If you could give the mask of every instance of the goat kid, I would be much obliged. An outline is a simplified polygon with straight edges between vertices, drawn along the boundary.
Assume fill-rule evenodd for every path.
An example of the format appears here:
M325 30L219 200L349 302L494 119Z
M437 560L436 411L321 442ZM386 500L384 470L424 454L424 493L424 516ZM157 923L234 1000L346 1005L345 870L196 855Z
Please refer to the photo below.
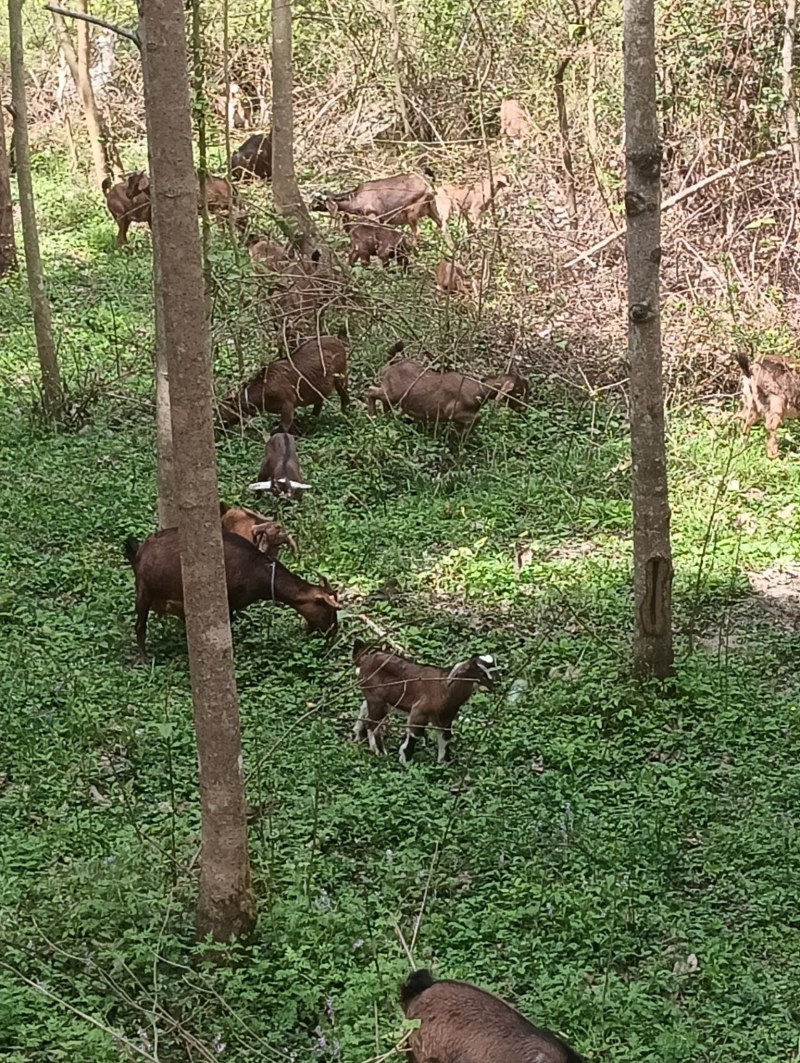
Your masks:
M299 461L293 435L276 429L267 440L264 454L257 481L248 485L251 491L271 491L277 498L301 499L304 492L312 486L301 481Z
M145 190L149 187L149 178L143 170L128 174L121 182L113 183L111 178L107 177L102 181L102 189L108 209L118 226L116 245L121 247L127 244L127 233L131 224L135 222L140 222L151 226L151 209L149 192ZM146 181L145 189L139 191L139 184Z
M222 533L229 609L232 614L260 600L277 602L293 608L305 619L311 631L334 632L338 625L337 612L340 606L328 581L324 579L318 587L288 571L279 561L267 558L250 542L238 534ZM136 589L136 637L140 660L146 660L145 640L149 612L184 617L182 572L177 528L169 528L152 534L140 543L130 536L124 543L124 554L134 570Z
M407 1018L420 1021L411 1033L408 1053L410 1063L446 1063L583 1063L581 1057L567 1044L550 1031L533 1025L518 1011L500 998L469 983L450 980L435 980L427 969L412 972L400 990L401 1005Z
M476 284L471 284L463 267L453 260L443 259L438 264L435 271L436 290L441 294L456 295L473 295L477 297Z
M385 752L384 740L388 715L393 709L408 714L407 732L399 753L401 764L407 764L411 758L417 741L429 725L438 730L438 759L440 763L448 760L453 724L459 710L479 685L492 690L496 681L497 665L491 655L479 655L448 668L421 665L390 652L368 649L363 642L356 640L353 650L356 676L364 698L354 732L356 741L367 739L372 752L377 755Z
M765 423L766 437L766 451L768 459L777 459L779 455L777 432L782 420L800 418L800 365L794 364L779 356L770 355L752 363L743 353L737 353L735 357L743 373L742 390L743 407L741 412L742 432L746 439L749 434L751 427L763 419Z
M449 183L444 184L436 191L435 202L436 210L441 220L442 229L444 230L450 217L454 214L460 214L473 226L477 225L481 216L489 207L499 191L507 187L510 183L508 175L503 171L497 171L490 177L486 177L469 186L460 186Z
M255 545L268 559L278 559L281 546L288 545L294 554L298 553L296 542L279 522L273 521L258 512L242 507L229 507L221 501L220 510L222 531L239 535Z
M384 268L394 259L403 270L407 269L415 244L414 238L393 228L373 222L346 222L344 228L350 239L350 250L347 259L351 267L358 261L363 267L368 267L373 256L379 259Z

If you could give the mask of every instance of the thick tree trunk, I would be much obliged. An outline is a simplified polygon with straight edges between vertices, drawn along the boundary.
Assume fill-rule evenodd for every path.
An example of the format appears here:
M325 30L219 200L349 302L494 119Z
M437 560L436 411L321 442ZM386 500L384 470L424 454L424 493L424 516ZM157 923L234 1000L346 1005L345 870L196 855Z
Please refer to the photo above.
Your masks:
M272 186L275 211L286 221L292 240L305 252L312 250L314 228L296 181L293 150L293 85L291 0L273 0L271 16L272 24L272 88L273 92L272 141L272 155L273 163Z
M565 180L565 197L571 229L578 229L578 214L575 176L571 150L569 121L564 88L564 79L567 68L572 60L571 56L560 61L556 68L554 80L554 87L556 99L558 123L561 145L561 154Z
M796 191L800 189L800 135L798 128L797 103L793 77L794 57L794 40L796 24L796 0L786 0L784 34L782 54L782 90L788 138L791 149L794 178Z
M39 241L33 192L27 124L27 111L25 87L24 48L21 12L22 0L8 0L12 98L18 189L27 275L42 382L43 409L47 417L55 419L60 416L63 405L63 394L59 369L53 337L49 302L46 293L39 248Z
M73 47L63 16L54 13L53 18L59 40L59 45L72 77L85 116L97 186L101 185L106 176L110 174L111 168L105 142L106 138L102 120L97 106L90 75L90 40L88 23L81 19L76 19L77 52ZM86 0L74 0L74 10L86 14Z
M635 623L633 655L636 673L665 677L673 667L671 583L673 575L665 440L659 304L661 159L656 100L654 0L624 0L624 96L626 147L626 252L628 272L628 349L630 370Z
M16 270L17 266L13 211L13 204L10 179L10 164L6 146L4 109L0 100L0 277Z
M250 883L241 745L220 521L212 412L212 381L197 214L197 186L192 154L192 131L183 0L140 0L142 39L147 74L144 81L150 153L154 248L163 292L163 326L170 373L171 408L186 623L199 767L202 832L201 874L197 913L197 933L222 941L250 932L255 922L255 903Z

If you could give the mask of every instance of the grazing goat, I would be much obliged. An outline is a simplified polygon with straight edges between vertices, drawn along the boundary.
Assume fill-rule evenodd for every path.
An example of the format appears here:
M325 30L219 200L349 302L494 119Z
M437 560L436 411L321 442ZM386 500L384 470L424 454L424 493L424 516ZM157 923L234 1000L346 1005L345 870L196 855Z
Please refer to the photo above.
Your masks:
M376 754L384 754L384 733L387 725L385 721L392 709L408 714L407 734L400 748L400 760L404 765L411 759L416 742L429 724L438 730L438 759L440 763L448 760L453 723L461 706L466 702L478 685L492 690L496 677L496 662L490 655L476 656L448 668L421 665L387 651L369 650L362 641L356 640L353 650L357 679L364 698L355 730L356 741L368 740L371 751Z
M517 142L517 146L531 134L531 122L523 106L518 99L506 98L501 102L500 111L500 135L510 140Z
M271 435L266 444L264 455L258 476L258 481L250 484L249 489L253 491L270 491L279 498L301 499L304 491L310 489L311 484L301 483L299 461L293 435L279 430Z
M278 558L281 546L288 545L296 555L297 547L294 540L279 522L273 521L257 512L243 507L229 507L224 503L220 503L220 510L222 531L239 535L251 542L270 559Z
M434 189L426 178L412 174L398 174L393 176L363 182L350 191L341 193L321 193L312 198L311 210L328 211L333 217L339 212L357 216L373 218L386 225L395 226L409 225L414 236L418 235L418 222L426 217L441 227L441 223L436 210Z
M260 600L268 600L290 606L304 617L310 630L327 632L335 630L338 624L337 611L340 607L327 580L316 586L293 574L278 561L264 556L257 547L238 534L222 533L229 609L232 614ZM136 636L140 659L146 660L145 643L148 615L151 610L161 615L184 616L182 572L177 528L170 528L151 534L141 543L131 537L125 540L124 553L134 570L136 586Z
M753 363L743 354L737 352L735 356L743 375L742 397L743 405L741 414L743 435L747 437L752 426L764 418L766 434L766 451L768 459L776 459L779 455L777 431L783 419L795 419L800 417L800 365L794 364L778 356L770 355Z
M447 183L443 185L437 190L435 198L436 209L441 221L443 231L452 214L461 214L473 226L478 224L481 216L490 206L498 192L509 185L509 177L504 171L497 171L490 177L486 177L469 186L459 186Z
M492 396L494 390L487 384L454 371L440 373L429 369L419 362L411 359L403 359L386 365L380 373L380 386L369 388L365 394L369 415L375 416L376 402L380 401L386 411L397 407L410 418L423 422L454 423L464 435L473 427L486 400ZM388 352L390 357L403 350L403 343L397 343Z
M206 204L209 214L218 218L231 213L238 226L242 227L246 222L247 216L241 205L237 194L226 177L207 175L205 181L205 192ZM132 175L128 178L128 197L145 196L149 205L151 197L151 185L149 176L144 170ZM202 202L200 196L200 177L196 175L197 212L202 214Z
M132 222L141 222L151 226L151 209L149 191L149 178L145 171L138 171L129 175L123 180L114 184L109 176L102 181L102 188L108 209L118 226L116 242L119 248L127 244L127 232Z
M373 222L346 222L344 228L350 238L350 248L348 259L350 267L359 262L363 267L368 267L373 256L378 258L384 267L388 266L393 258L405 270L408 266L414 247L413 238L393 228Z
M490 376L483 378L483 383L494 393L490 396L500 405L505 405L518 412L522 412L526 407L530 386L528 380L517 374L509 373L496 376Z
M265 133L253 133L231 156L231 175L234 180L242 180L255 177L270 181L272 174L272 137L271 132Z
M297 407L312 406L315 414L319 415L325 398L335 389L340 399L342 411L346 410L349 400L347 389L347 348L341 340L331 336L320 336L306 340L288 357L276 360L263 367L249 379L243 387L227 396L219 405L219 414L223 424L229 425L263 411L280 414L280 426L284 432L292 431Z
M401 1005L407 1018L418 1020L418 1025L411 1033L408 1053L409 1063L540 1063L583 1063L581 1057L568 1045L550 1031L533 1025L517 1010L497 996L468 983L450 980L435 980L427 970L413 971L400 990Z
M255 271L262 272L277 273L291 261L288 251L276 241L263 235L251 234L246 238L245 243Z
M440 261L436 268L435 273L436 290L441 294L456 295L464 295L475 294L473 287L470 283L462 266L451 260L444 259Z

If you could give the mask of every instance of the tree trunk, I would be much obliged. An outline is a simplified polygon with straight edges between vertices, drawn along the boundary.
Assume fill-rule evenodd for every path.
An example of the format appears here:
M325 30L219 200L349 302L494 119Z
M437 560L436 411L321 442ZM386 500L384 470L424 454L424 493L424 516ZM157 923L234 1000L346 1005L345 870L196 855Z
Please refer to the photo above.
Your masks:
M161 242L157 234L158 220L155 210L151 210L151 231L154 250L153 266L154 321L155 341L154 358L156 425L157 497L159 529L178 526L178 509L175 491L175 480L170 399L168 359L164 327L164 312L161 258L155 252L155 248ZM140 10L139 35L142 45L141 50L142 74L145 98L152 96L148 86L149 71L145 41L146 28ZM150 109L146 108L145 112L150 170L152 171L152 152L153 134Z
M296 179L293 152L293 85L291 0L273 0L271 16L272 26L272 88L273 92L272 147L273 170L272 177L273 200L276 212L286 221L290 237L304 253L313 250L313 224L300 194Z
M197 214L197 188L192 152L192 131L183 0L140 0L140 20L146 75L144 82L150 155L154 247L163 294L163 327L169 367L172 429L178 505L185 612L199 767L202 837L201 875L197 912L197 933L222 941L250 932L255 922L255 903L250 884L241 742L220 522L212 411L212 381Z
M27 111L25 87L24 48L21 12L22 0L8 0L12 98L18 189L28 283L42 382L43 409L48 418L55 419L60 416L63 406L63 394L59 369L53 337L49 302L46 293L40 254L32 181L27 123Z
M560 61L556 69L554 82L561 147L562 162L565 178L565 197L570 226L575 231L578 227L578 220L576 187L570 142L570 133L564 86L564 78L566 70L572 60L572 55Z
M4 114L4 109L0 100L0 277L16 270L17 266L13 211L13 204L10 179L10 166L6 146Z
M97 106L90 75L90 48L89 25L82 19L76 19L77 53L73 47L63 16L53 13L53 19L59 40L59 45L72 77L85 116L97 186L112 172L105 144L105 131ZM86 14L86 0L74 0L74 10Z
M398 115L401 119L406 137L410 140L414 139L414 133L410 123L403 86L402 75L402 67L400 55L400 33L395 0L387 0L387 10L390 28L390 51L393 73L393 88Z
M671 587L673 575L665 441L659 305L661 158L657 116L654 19L654 0L624 0L624 99L626 142L626 253L628 273L628 351L630 370L635 625L633 654L636 673L664 678L671 672L673 661Z
M796 0L786 0L784 34L782 54L782 91L788 138L791 149L795 191L800 190L800 135L798 128L797 103L793 77L794 53L794 41L796 18Z

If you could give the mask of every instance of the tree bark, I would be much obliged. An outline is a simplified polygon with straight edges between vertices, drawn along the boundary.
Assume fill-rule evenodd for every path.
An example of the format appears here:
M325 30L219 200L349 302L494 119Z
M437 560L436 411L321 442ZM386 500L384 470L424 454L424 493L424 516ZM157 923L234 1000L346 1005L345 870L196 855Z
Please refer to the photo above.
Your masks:
M398 115L401 119L406 137L410 140L414 139L414 133L409 119L404 90L403 90L402 67L400 53L400 36L399 25L395 0L387 0L387 10L390 29L390 52L393 74L393 88Z
M782 91L789 144L791 149L795 191L800 190L800 135L798 128L797 103L793 77L794 55L794 41L796 21L796 0L786 0L784 32L782 55Z
M673 575L665 439L659 303L661 160L656 99L654 0L624 0L624 100L626 143L626 255L628 271L628 349L630 376L635 623L633 653L635 671L640 675L668 676L673 664L671 584Z
M97 106L90 75L90 47L89 24L81 19L76 19L77 53L73 46L63 16L53 12L53 18L59 41L59 45L72 77L85 117L92 156L96 182L99 187L105 178L111 174L110 162L106 146L106 132ZM76 12L86 14L86 0L74 0Z
M313 249L314 227L296 181L293 148L293 80L291 0L273 0L271 13L272 31L272 89L273 93L272 140L273 171L272 176L273 200L276 212L285 220L291 238L305 254Z
M21 12L22 0L8 0L12 102L14 114L14 134L19 198L27 276L42 383L43 410L48 418L55 419L60 416L63 406L63 394L59 369L53 337L50 308L45 288L41 261L33 191L27 123L27 111L25 87L24 46Z
M212 411L212 379L197 212L197 187L192 152L192 130L183 0L140 0L140 27L147 74L144 83L149 138L154 247L163 293L163 325L168 361L185 612L199 768L202 838L201 874L197 911L197 933L222 941L248 933L255 923L256 910L250 882L241 744L218 499Z
M13 204L10 177L10 164L6 146L4 109L0 100L0 277L16 270L17 266L13 211Z
M575 231L578 227L578 219L576 186L570 141L570 132L564 87L564 78L566 70L572 60L572 55L559 62L556 69L554 82L561 147L562 164L565 176L565 196L570 226Z

